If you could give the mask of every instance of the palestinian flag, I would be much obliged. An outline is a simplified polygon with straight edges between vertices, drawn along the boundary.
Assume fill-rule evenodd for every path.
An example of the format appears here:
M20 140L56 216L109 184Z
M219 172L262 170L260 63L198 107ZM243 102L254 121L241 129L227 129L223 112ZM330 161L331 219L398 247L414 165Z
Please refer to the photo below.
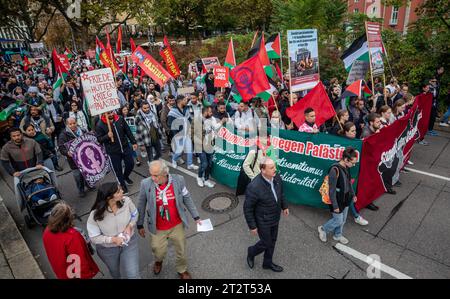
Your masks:
M269 38L265 44L266 51L269 58L272 59L280 59L281 57L281 44L280 35L279 33L271 36Z
M235 84L233 84L231 90L230 94L233 98L235 102L239 103L243 100L242 97L237 89ZM231 79L231 76L230 77Z
M97 62L99 65L103 65L101 61L100 56L102 51L105 51L105 48L103 44L100 39L99 40L97 36L96 39L96 51L95 58Z
M368 87L363 80L357 80L346 88L346 90L342 93L341 97L343 98L350 97L366 97L373 94L372 93L372 92Z
M62 73L58 72L58 75L57 79L54 83L52 87L53 91L54 91L59 88L60 88L63 83L64 83L67 78L67 74L66 73Z
M229 44L225 60L224 65L225 66L229 68L230 70L234 68L236 65L236 60L235 55L233 41L231 37Z
M351 68L355 60L365 61L369 62L369 51L367 39L366 34L364 34L353 42L348 49L346 49L341 57L341 60L343 60L345 68L347 72L350 72Z
M8 120L10 117L19 106L19 104L18 102L10 104L8 107L7 107L3 109L0 113L0 121L3 121L1 122Z
M66 47L65 48L64 53L62 53L68 57L68 59L71 59L74 55L72 51Z

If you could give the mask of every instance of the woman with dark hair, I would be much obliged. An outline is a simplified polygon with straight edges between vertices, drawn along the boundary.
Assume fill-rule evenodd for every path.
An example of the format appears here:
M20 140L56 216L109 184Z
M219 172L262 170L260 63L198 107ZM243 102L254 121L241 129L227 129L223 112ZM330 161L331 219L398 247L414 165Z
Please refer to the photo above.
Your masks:
M338 121L336 121L336 118L333 122L333 126L329 129L329 133L334 135L338 135L345 123L348 122L349 118L349 113L348 111L344 109L345 110L339 110L337 113L337 117Z
M91 210L87 223L88 234L92 241L96 246L97 252L102 261L107 265L112 277L116 279L123 278L140 278L139 271L139 262L138 241L135 232L135 228L138 217L138 212L134 204L129 197L124 196L122 190L117 182L109 182L103 184L99 187L96 200Z
M381 128L387 126L391 124L392 110L388 105L383 105L379 110L379 112L378 112L381 116L380 120L381 122Z
M47 226L43 234L43 243L49 261L55 274L58 279L68 279L75 278L88 279L92 278L99 272L99 268L93 259L87 243L80 231L74 227L74 214L72 208L64 202L56 204L50 214Z
M350 168L355 166L358 160L358 153L353 147L347 147L343 152L342 157L339 162L332 165L328 173L329 181L329 196L331 203L329 204L329 208L332 213L332 218L322 226L318 226L319 238L322 242L327 242L327 233L334 233L333 239L343 244L347 244L349 241L343 235L343 229L347 216L350 203L352 201L356 202L357 198L352 186L352 179L350 173Z

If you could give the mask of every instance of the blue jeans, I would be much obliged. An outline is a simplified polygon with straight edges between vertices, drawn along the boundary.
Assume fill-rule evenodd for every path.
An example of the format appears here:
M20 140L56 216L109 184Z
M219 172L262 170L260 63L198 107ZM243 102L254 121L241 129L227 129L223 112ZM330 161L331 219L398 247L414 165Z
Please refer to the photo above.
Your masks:
M442 119L441 120L442 123L447 123L449 121L450 113L450 105L449 105L446 113L444 114Z
M139 262L138 239L136 232L132 237L127 246L117 247L107 247L99 245L96 246L97 253L101 260L105 263L109 270L111 275L114 279L118 279L122 278L129 279L140 279L139 268Z
M173 157L172 156L172 161L177 161L181 156L184 150L187 156L187 166L189 166L193 164L193 157L192 142L190 138L191 137L182 137L178 138L174 138L171 142L175 145Z
M208 94L207 97L207 98L209 105L213 105L212 104L214 101L215 95Z
M360 215L356 209L354 201L352 200L350 203L350 210L354 218L356 218L360 217Z
M204 179L206 182L209 178L211 171L213 163L213 154L209 154L205 152L202 152L200 155L201 164L200 165L198 173L198 177L200 178L204 178Z
M333 212L332 215L332 219L330 219L327 223L323 225L323 228L326 233L330 233L333 232L335 237L338 238L342 236L344 224L345 224L348 212L349 207L346 207L343 211L343 212L338 214Z

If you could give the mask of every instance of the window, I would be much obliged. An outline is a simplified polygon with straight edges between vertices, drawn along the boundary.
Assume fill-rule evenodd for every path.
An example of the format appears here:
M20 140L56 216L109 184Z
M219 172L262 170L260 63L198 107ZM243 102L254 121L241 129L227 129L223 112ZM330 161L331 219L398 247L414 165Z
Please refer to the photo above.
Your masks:
M372 9L372 14L375 14L377 10L377 8L375 5Z
M393 7L391 15L390 24L391 25L397 25L398 21L398 16L399 8L397 7Z
M354 10L354 13L358 13L359 11L358 7L357 9L356 7Z
M358 0L354 0L354 3L358 3L360 1Z

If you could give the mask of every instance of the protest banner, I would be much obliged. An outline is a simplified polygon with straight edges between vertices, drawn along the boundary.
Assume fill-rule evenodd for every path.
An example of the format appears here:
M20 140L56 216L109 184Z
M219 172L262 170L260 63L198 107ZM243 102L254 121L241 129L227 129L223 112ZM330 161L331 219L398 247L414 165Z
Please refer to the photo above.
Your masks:
M86 133L75 139L70 142L68 148L73 160L77 166L87 183L90 187L94 187L96 183L104 178L111 169L110 161L103 146L99 144L95 135L91 133Z
M172 80L172 76L149 54L141 47L139 46L133 53L131 57L134 62L149 76L159 85L164 86L170 78Z
M352 146L361 154L362 140L354 140L327 134L312 134L286 130L279 130L279 134L273 131L274 136L270 136L271 151L275 152L277 168L283 180L284 191L287 200L292 203L317 207L324 207L319 190L324 178L328 173L329 168L340 159L346 146ZM218 132L215 142L215 151L213 161L212 175L218 182L235 189L242 164L249 150L255 147L256 138L240 135L223 127ZM359 162L351 170L355 191L358 180Z
M44 43L40 42L38 43L31 43L29 44L31 55L35 58L45 58L47 55Z
M194 87L181 87L183 88L178 88L177 90L177 94L180 95L186 95L184 96L190 95L195 92L195 91Z
M208 58L203 58L201 59L203 66L203 71L208 72L214 68L214 66L219 66L221 65L219 60L218 57L206 57Z
M290 83L292 92L311 89L320 81L319 70L319 63L318 44L317 29L306 29L304 30L288 30L287 33L289 60Z
M181 72L180 71L169 42L166 36L164 36L163 45L163 46L160 51L160 54L164 61L166 65L166 67L169 73L175 78L179 76Z
M378 76L384 74L384 68L383 59L382 55L384 52L381 33L381 24L373 22L365 22L366 31L370 57L371 68L372 72L372 76Z
M416 97L415 104L403 118L397 120L392 124L384 128L378 133L370 136L363 141L361 167L359 176L360 182L358 186L358 202L355 204L358 209L364 208L384 193L386 192L386 183L395 184L398 180L400 171L409 159L414 143L424 137L427 131L428 123L431 110L432 94L424 95L423 94Z
M214 66L213 70L214 76L214 87L223 88L229 87L229 68L220 66Z
M346 81L347 85L351 85L353 83L358 80L364 80L369 69L369 62L361 60L355 60L351 67L348 77Z
M81 74L81 81L83 89L88 105L89 110L92 116L97 115L120 108L120 103L116 88L112 71L110 68L105 68L86 72Z

